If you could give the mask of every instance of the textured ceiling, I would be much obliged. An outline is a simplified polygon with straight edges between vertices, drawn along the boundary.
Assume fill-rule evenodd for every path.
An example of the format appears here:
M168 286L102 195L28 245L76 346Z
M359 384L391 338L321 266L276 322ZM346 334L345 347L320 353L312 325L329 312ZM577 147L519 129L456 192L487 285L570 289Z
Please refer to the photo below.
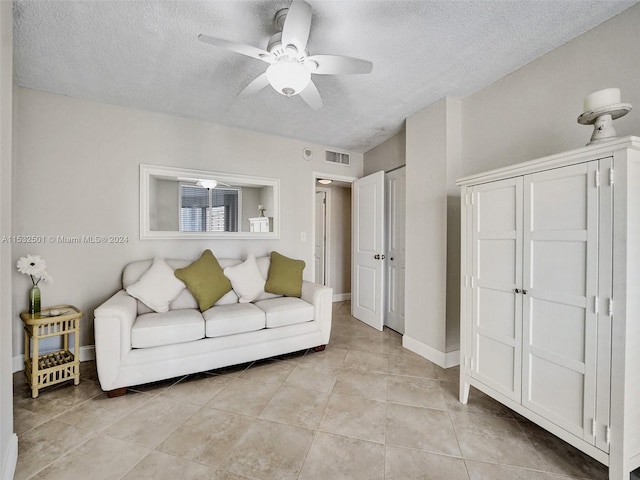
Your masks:
M373 61L373 71L370 75L312 76L324 101L324 107L314 112L298 97L286 98L269 87L248 98L237 99L237 94L268 66L262 62L197 41L199 33L265 48L274 31L273 18L276 11L289 5L290 0L218 0L200 1L98 0L72 1L14 0L14 45L15 83L20 86L113 104L182 116L362 152L367 151L401 130L405 118L446 96L464 97L491 83L631 6L636 0L309 0L314 10L308 48L310 54L339 54Z

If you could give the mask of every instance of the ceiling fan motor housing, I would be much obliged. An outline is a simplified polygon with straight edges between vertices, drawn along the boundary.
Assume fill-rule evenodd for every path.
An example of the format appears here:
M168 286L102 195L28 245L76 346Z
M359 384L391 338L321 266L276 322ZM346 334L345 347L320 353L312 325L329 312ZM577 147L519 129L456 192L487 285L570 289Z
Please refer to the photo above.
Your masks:
M282 32L276 32L270 39L266 50L277 58L282 56L293 57L300 59L304 58L304 56L308 55L308 51L299 52L296 46L292 45L283 45L281 40Z
M289 10L288 6L287 8L284 8L277 11L274 17L274 22L276 29L278 32L282 32L287 14Z

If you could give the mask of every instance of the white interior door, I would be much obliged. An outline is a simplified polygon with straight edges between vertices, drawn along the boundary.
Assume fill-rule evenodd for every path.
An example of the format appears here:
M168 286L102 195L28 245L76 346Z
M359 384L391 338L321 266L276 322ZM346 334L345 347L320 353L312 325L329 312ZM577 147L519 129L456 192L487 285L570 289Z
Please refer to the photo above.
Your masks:
M314 252L315 274L315 282L324 285L326 284L326 192L322 191L317 191L315 197L315 237Z
M352 239L352 256L353 260L352 275L352 315L358 319L378 330L383 330L384 310L384 233L385 229L384 216L384 172L380 171L357 180L353 183L352 194L353 199L352 226L353 230Z
M386 240L387 251L385 263L386 271L387 298L385 310L385 325L402 334L404 333L405 263L405 205L406 183L406 168L404 167L385 174L386 218Z

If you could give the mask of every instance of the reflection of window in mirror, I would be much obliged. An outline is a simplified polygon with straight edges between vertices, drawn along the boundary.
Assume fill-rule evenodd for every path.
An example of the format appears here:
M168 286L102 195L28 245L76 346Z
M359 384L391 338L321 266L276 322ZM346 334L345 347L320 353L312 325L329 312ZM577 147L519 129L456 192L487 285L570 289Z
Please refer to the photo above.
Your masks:
M181 184L179 191L180 231L191 232L238 232L241 216L242 192L240 188L226 187L207 188L191 185Z
M140 165L140 239L231 238L279 238L279 180L275 179L180 168L145 165ZM251 220L261 214L269 218L265 228L258 229L252 228Z

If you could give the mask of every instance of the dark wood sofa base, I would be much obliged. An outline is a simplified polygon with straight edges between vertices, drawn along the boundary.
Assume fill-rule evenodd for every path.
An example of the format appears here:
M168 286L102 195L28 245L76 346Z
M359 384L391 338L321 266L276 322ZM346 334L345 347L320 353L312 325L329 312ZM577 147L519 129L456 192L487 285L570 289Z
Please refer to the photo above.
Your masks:
M108 398L112 398L122 396L126 394L127 392L127 387L123 387L117 389L111 390L106 392Z

